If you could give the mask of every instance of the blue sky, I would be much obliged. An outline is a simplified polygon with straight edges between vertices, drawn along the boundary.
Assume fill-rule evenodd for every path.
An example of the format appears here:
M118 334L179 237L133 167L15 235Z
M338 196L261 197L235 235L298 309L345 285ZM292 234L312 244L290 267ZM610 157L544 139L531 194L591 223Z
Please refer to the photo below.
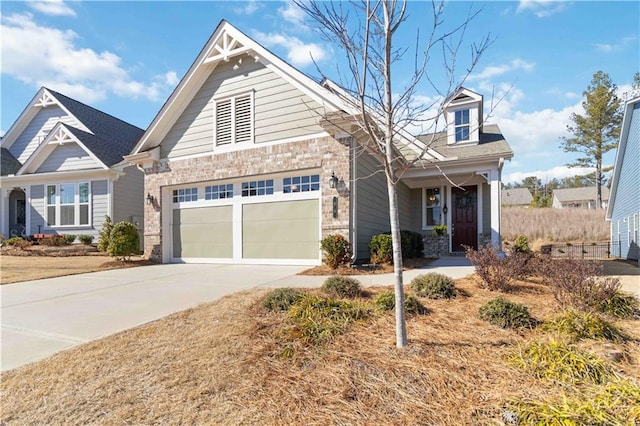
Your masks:
M301 12L291 3L270 1L230 2L85 2L39 1L21 2L1 1L1 134L7 131L40 86L44 85L143 128L148 125L222 19L226 20L302 71L317 78L319 74L310 59L310 51L324 74L337 80L337 70L342 64L340 52L325 42L305 24ZM459 55L459 70L464 70L471 44L488 34L495 40L466 82L467 87L483 94L488 105L492 94L502 99L488 120L499 125L515 153L514 159L505 165L503 180L508 182L536 174L543 180L575 174L581 170L568 170L564 165L576 158L575 154L564 153L559 146L571 113L580 112L582 95L597 70L607 71L622 93L629 90L634 72L640 70L640 2L524 1L516 2L475 2L449 1L445 7L444 28L451 28L471 10L482 9L466 33ZM418 27L424 37L429 25L430 3L414 1L409 4L409 17L397 39L398 45L414 46ZM441 58L435 56L428 73L439 83L443 77ZM413 56L409 53L398 68L397 90L401 90L403 69L412 65ZM425 82L418 90L419 99L433 99L435 91ZM605 163L613 164L615 152L605 156Z

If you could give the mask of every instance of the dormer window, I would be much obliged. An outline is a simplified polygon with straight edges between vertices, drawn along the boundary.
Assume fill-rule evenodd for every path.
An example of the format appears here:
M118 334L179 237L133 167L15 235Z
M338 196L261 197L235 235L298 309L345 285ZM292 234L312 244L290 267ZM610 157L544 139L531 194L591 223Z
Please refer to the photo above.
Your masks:
M461 110L455 111L455 142L465 141L469 141L470 131L469 109Z

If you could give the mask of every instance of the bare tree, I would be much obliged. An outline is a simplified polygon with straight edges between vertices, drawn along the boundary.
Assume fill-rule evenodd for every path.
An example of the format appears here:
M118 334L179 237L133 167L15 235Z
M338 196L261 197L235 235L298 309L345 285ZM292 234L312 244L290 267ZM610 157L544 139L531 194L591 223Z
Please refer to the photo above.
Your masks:
M386 175L390 223L393 246L395 290L396 346L406 346L407 338L404 305L403 272L397 192L397 185L404 173L418 162L422 164L432 158L429 154L430 144L436 138L435 134L446 101L460 87L476 65L480 56L492 42L487 35L479 43L471 45L471 55L464 76L456 78L455 72L457 59L468 25L480 11L472 11L458 24L448 30L443 30L444 2L431 2L430 31L423 39L417 31L412 76L402 75L405 85L401 91L395 91L393 76L394 64L402 60L411 49L394 44L395 37L407 18L407 1L388 0L345 2L334 2L293 0L313 22L323 38L338 47L346 56L346 70L340 73L340 83L324 81L326 85L341 97L352 110L324 117L327 121L346 130L355 137L360 145L377 156ZM420 153L410 161L400 154L398 142L402 140L416 142L407 130L417 126L434 130L432 141L412 147ZM441 68L447 77L445 87L439 87L430 74L431 54L439 50L443 58ZM437 99L427 104L417 102L416 97L419 86L424 80L435 93Z

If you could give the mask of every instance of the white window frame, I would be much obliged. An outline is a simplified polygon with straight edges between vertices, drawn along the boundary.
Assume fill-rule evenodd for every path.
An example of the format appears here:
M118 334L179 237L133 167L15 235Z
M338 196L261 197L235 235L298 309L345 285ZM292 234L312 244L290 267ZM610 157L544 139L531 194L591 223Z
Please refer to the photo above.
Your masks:
M172 194L172 200L174 204L179 203L186 203L197 202L199 198L199 191L198 187L187 187L185 188L173 189ZM191 198L195 196L195 200Z
M471 140L471 110L468 108L464 109L459 109L453 112L454 116L454 142L467 142ZM463 139L458 139L458 129L463 129L466 128L467 132L467 137ZM465 124L464 122L458 123L457 118L458 114L464 115L465 111L467 114L467 121Z
M422 230L432 230L436 226L442 225L444 223L443 212L442 212L444 197L444 187L431 186L429 187L423 187L421 193L422 191ZM440 198L438 206L427 207L427 191L433 189L439 191ZM427 209L434 209L439 208L439 223L435 225L427 225Z
M213 143L214 147L223 147L238 144L254 144L255 128L255 94L254 90L242 92L229 96L214 98L213 105ZM250 106L250 135L248 141L237 142L236 137L236 112L237 100L249 96ZM230 125L231 129L230 142L220 144L217 137L218 127L217 115L218 105L225 102L230 102L231 108L230 116L231 121Z
M211 185L206 185L204 188L204 199L209 200L230 199L234 197L234 187L233 183L226 183L228 184L221 183L223 184Z
M46 227L50 229L55 228L67 228L92 227L92 202L91 181L77 181L75 182L64 182L52 184L45 184L45 207L44 211ZM74 224L61 225L61 206L74 205ZM61 185L73 185L74 191L74 199L73 204L62 204L61 199ZM80 185L86 184L88 189L87 198L87 202L80 202ZM87 223L80 223L80 212L81 206L87 206ZM49 203L49 187L55 187L54 203ZM49 207L54 207L55 211L55 218L54 223L50 223L49 212Z
M286 177L282 179L282 192L286 194L293 193L303 192L318 191L320 190L320 175L316 173L311 175L294 176Z
M640 245L638 240L639 236L639 223L640 214L636 213L633 215L634 219L634 241L637 246Z

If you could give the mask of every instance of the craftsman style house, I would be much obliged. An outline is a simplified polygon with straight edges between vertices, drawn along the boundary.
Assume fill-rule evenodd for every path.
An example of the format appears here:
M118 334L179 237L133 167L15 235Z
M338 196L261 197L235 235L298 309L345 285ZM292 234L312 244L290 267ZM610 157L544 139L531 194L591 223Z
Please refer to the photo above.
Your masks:
M223 20L126 160L145 170L145 192L151 202L145 206L145 255L163 262L212 262L302 264L315 265L321 262L320 240L325 235L339 233L350 239L356 258L369 258L368 243L372 235L390 230L386 182L379 158L365 148L364 136L349 120L358 113L330 82L318 83L289 65L231 25ZM460 251L463 245L500 244L500 180L502 164L514 155L496 125L483 125L483 96L461 87L448 100L446 108L447 130L437 134L416 137L402 133L395 144L405 160L419 159L398 184L401 227L431 237L433 226L447 224L449 250Z
M636 91L629 99L624 106L624 115L621 134L617 151L608 207L606 214L606 219L611 222L611 240L614 255L625 259L636 260L640 266L639 230L640 224L640 91Z
M114 221L131 221L142 226L144 197L143 193L144 175L133 166L123 160L123 155L129 153L143 134L143 130L47 88L42 87L4 136L0 144L2 163L0 182L0 232L6 236L66 234L97 236L106 215L111 216Z

